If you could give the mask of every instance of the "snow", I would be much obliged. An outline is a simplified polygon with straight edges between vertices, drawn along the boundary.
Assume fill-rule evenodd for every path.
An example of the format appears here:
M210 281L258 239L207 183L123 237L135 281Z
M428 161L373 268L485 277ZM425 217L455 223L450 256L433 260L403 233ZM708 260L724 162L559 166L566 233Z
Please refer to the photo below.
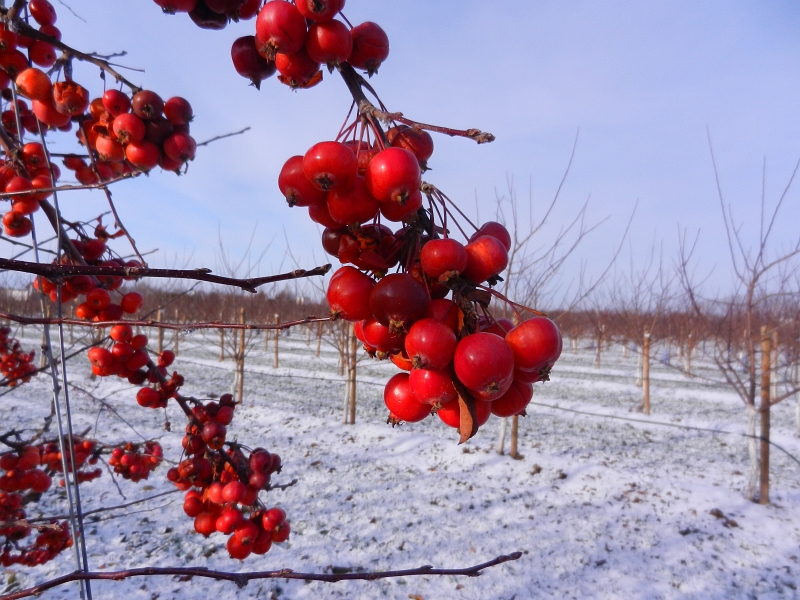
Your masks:
M603 354L601 369L594 368L595 351L582 348L576 356L566 349L549 383L537 386L528 417L520 420L520 461L494 451L500 423L495 417L469 443L459 447L456 433L434 418L393 428L386 425L381 386L396 370L390 363L359 362L357 425L340 424L344 386L335 349L325 343L318 358L302 330L280 341L280 368L272 368L272 346L256 340L246 360L245 405L237 411L228 436L280 453L285 465L277 483L299 480L293 487L261 494L266 502L286 509L293 531L288 542L241 563L228 559L221 533L206 539L193 532L192 520L183 514L179 493L87 518L87 544L91 569L100 571L145 566L194 566L233 571L288 569L307 572L330 572L336 568L368 571L413 568L428 564L444 568L464 567L519 550L523 558L486 570L481 577L410 577L372 582L251 581L243 590L226 581L156 577L92 583L95 598L157 599L176 598L424 598L492 599L563 598L796 598L800 567L800 466L774 447L771 454L771 505L756 505L743 498L747 460L746 438L660 426L655 423L680 424L743 433L746 410L733 392L697 378L689 379L658 362L651 365L651 417L630 411L640 403L642 389L635 387L636 356L624 357L617 347ZM167 412L176 434L163 431L163 412L138 407L132 387L115 380L90 381L86 360L69 363L70 381L106 401L145 438L159 438L168 459L179 459L182 416L174 405ZM186 376L185 394L201 397L229 392L233 379L233 361L218 362L217 336L195 333L182 338L175 368ZM90 427L103 442L143 439L113 414L74 388L70 390L76 432ZM49 409L49 381L42 375L3 398L6 420L41 417ZM74 569L74 556L66 551L57 560L36 569L4 569L0 593L26 587ZM793 406L787 401L773 409L773 441L800 457L800 441L793 431ZM85 510L125 503L107 474L81 487ZM118 481L128 501L170 490L163 465L142 485ZM63 497L29 508L30 516L64 513ZM44 593L41 598L78 598L77 585L69 584ZM633 422L566 412L564 408L643 421ZM38 347L40 340L30 327L24 347ZM696 357L694 366L703 377L714 373Z

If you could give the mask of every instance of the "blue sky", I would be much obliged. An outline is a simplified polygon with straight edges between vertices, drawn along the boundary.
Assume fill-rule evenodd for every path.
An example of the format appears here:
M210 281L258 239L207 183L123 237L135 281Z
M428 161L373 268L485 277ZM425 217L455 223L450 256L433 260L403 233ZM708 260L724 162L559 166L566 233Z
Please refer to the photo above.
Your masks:
M512 178L519 198L539 212L554 194L567 163L576 132L580 132L575 161L542 244L590 198L590 221L608 219L580 248L566 275L569 279L583 260L591 271L603 267L619 240L635 204L639 202L626 252L647 253L655 240L674 256L679 227L701 232L700 257L720 286L728 282L728 263L706 131L710 131L725 197L750 232L758 216L762 162L767 159L766 196L769 203L779 196L800 154L800 41L800 6L795 2L600 2L526 1L402 2L349 0L344 12L353 23L373 19L390 36L390 56L372 82L389 108L426 122L462 128L476 127L496 134L496 142L486 145L438 136L427 179L458 201L468 214L487 219L494 213L496 193L505 193ZM232 70L229 51L233 39L254 33L254 21L232 24L224 32L201 31L184 15L166 16L151 1L68 0L84 23L55 1L65 43L102 54L127 50L120 62L146 71L130 73L130 78L166 97L182 94L193 104L197 118L191 129L198 141L250 125L249 133L202 149L184 178L161 172L114 188L121 216L143 249L159 248L152 265L219 266L219 239L233 258L243 257L253 233L252 257L267 250L257 270L261 275L295 265L286 257L287 239L299 267L325 262L316 227L300 209L288 210L276 187L277 175L285 159L335 135L350 105L345 87L334 73L312 90L292 92L272 78L258 92ZM66 218L89 217L103 208L103 197L96 193L64 196L61 201ZM800 188L791 192L775 238L779 243L797 236ZM95 70L79 66L77 78L97 95L103 89ZM52 150L71 148L71 137L61 135Z

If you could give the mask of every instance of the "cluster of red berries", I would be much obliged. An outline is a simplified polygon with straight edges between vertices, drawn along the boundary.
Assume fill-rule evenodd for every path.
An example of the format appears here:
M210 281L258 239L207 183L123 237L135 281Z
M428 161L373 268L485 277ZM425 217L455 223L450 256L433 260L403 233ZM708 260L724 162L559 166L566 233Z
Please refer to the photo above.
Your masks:
M39 210L39 202L49 197L53 192L24 193L53 188L60 175L58 167L53 165L52 178L43 146L36 141L23 145L20 153L23 169L12 161L0 161L0 190L7 193L18 193L11 197L12 210L3 216L3 225L5 233L11 237L23 237L30 233L32 226L29 216ZM26 104L19 99L17 106L19 110L27 109ZM6 114L10 112L13 119L13 111L5 111L3 115L3 125L6 125ZM18 174L17 170L21 170L24 174Z
M389 40L383 29L373 22L365 22L351 29L341 21L334 19L344 7L345 0L297 0L293 3L283 0L270 0L262 6L260 0L153 0L167 13L188 12L190 17L200 28L222 30L230 20L248 20L257 15L254 35L240 37L232 44L231 55L235 70L259 88L261 82L278 72L278 80L294 89L311 87L323 80L320 65L325 64L330 70L345 62L372 75L389 55Z
M7 380L10 387L14 387L26 382L32 377L37 369L33 363L35 355L35 351L24 352L18 340L10 337L11 331L10 327L0 327L0 371Z
M498 275L507 266L508 232L499 223L486 223L465 246L452 238L432 239L416 238L422 245L418 263L408 272L385 275L378 281L354 267L344 266L332 276L327 295L332 311L345 319L356 322L355 332L369 353L383 357L390 356L395 364L409 372L395 374L386 385L384 397L392 421L421 421L434 409L442 421L456 429L460 426L459 396L466 392L476 400L476 419L479 426L485 423L491 414L502 417L520 414L532 399L534 381L544 380L561 352L561 335L555 324L545 317L534 317L515 327L508 319L493 319L488 312L478 316L475 305L484 299L475 295L477 285ZM453 293L453 300L440 297Z
M59 523L51 521L36 537L32 544L26 547L20 544L21 540L31 535L33 531L31 527L23 526L12 526L0 528L0 535L5 536L6 540L0 558L0 565L7 567L18 564L30 567L44 564L53 559L64 550L72 546L72 541L66 521ZM25 512L21 507L22 497L18 494L8 494L0 493L0 520L13 520L25 518Z
M428 133L405 127L393 129L391 146L377 148L358 140L344 142L332 141L317 143L303 155L294 156L287 160L279 174L278 185L290 206L307 207L312 220L326 227L322 242L327 252L361 268L384 271L394 266L401 257L402 245L395 239L405 234L406 230L394 234L385 226L369 224L379 216L387 221L398 222L414 219L423 203L420 190L421 170L433 152L433 144Z
M236 469L227 462L218 479L206 487L201 485L199 490L188 489L184 502L184 512L194 519L194 527L197 532L207 537L216 532L230 535L227 548L231 557L242 560L252 553L262 555L270 549L272 542L285 542L289 535L290 527L284 511L278 508L265 510L258 505L258 491L268 487L271 474L280 470L280 457L263 449L255 449L247 460L240 451L228 453ZM249 474L246 484L240 478Z
M112 327L109 336L112 345L110 347L100 346L93 347L86 353L92 365L94 375L104 377L118 374L121 378L137 378L130 383L141 385L147 378L147 372L143 368L148 365L150 358L146 348L149 339L143 334L133 335L133 329L128 325L117 325ZM136 373L141 369L142 373Z
M189 133L190 123L193 118L193 110L188 101L181 97L172 97L165 101L155 92L147 90L138 91L131 97L117 89L106 90L103 96L92 101L89 107L91 117L86 119L82 125L85 135L81 137L81 142L95 150L99 158L97 173L102 179L109 179L134 170L149 171L157 166L165 170L178 172L189 161L195 159L196 143ZM89 180L82 181L80 167L75 173L81 183L97 183L86 173Z
M12 98L9 88L10 81L16 78L18 74L28 68L31 63L46 69L53 67L57 59L56 47L45 41L35 39L10 30L5 24L0 29L0 89L4 89L3 96L7 101ZM39 26L39 32L56 40L61 41L61 31L55 27L57 16L55 9L47 0L31 0L28 4L28 10L31 16ZM34 133L37 132L36 122L23 123L23 127ZM27 50L27 56L20 49Z
M40 447L35 446L27 446L19 451L5 454L0 457L0 468L6 472L0 477L0 491L11 493L23 492L29 490L35 493L42 493L50 488L52 481L50 476L43 470L39 468L41 461Z
M247 457L238 445L231 444L229 449L224 448L227 429L234 415L235 404L231 394L224 394L218 401L195 405L192 410L193 420L187 425L182 444L186 458L168 471L167 477L179 489L185 492L184 512L194 520L195 531L207 537L216 531L230 536L227 545L230 556L244 560L250 553L263 554L268 551L272 542L284 542L289 536L289 524L285 522L285 513L279 509L263 510L258 500L259 491L269 489L272 474L281 471L281 457L262 448L255 449Z
M73 446L71 451L67 446L66 455L67 469L71 472L75 471L77 475L76 479L80 483L93 480L101 476L103 471L99 468L91 469L87 467L97 465L101 449L94 440L73 439ZM41 446L41 464L51 473L63 473L62 456L58 443L49 441ZM63 478L59 480L59 487L64 487L65 483Z
M0 456L0 468L6 472L0 477L0 521L12 522L26 519L26 511L22 508L24 491L39 494L48 490L52 482L51 477L43 470L39 468L41 461L40 447L26 446L20 450ZM5 536L5 544L0 559L0 564L6 567L16 564L31 566L46 563L72 544L65 522L57 528L43 530L30 547L21 546L20 542L32 534L33 529L26 525L7 525L0 528L0 536Z
M143 444L136 444L129 442L114 448L108 461L109 465L113 468L115 473L119 474L124 478L135 482L149 478L149 474L159 465L163 457L163 448L156 442L148 441Z
M74 171L79 182L88 185L136 171L149 171L157 166L170 171L179 171L186 161L194 159L196 147L195 141L189 134L189 124L193 117L191 105L182 97L172 97L165 102L157 93L149 90L138 91L131 97L116 89L107 90L100 98L91 99L90 91L72 80L52 83L46 73L34 66L20 72L14 80L20 94L32 100L33 115L45 125L52 128L63 128L74 120L81 124L77 134L80 143L96 152L98 159L95 170L79 157L71 156L65 159L65 166Z
M459 395L468 394L476 400L476 424L483 425L492 413L504 417L522 413L532 397L532 382L544 380L561 352L561 334L551 320L538 316L515 327L509 320L493 318L487 309L500 274L507 267L512 238L504 226L493 221L482 225L465 244L447 236L446 228L433 226L433 213L422 212L421 175L434 148L429 135L422 130L404 126L391 128L385 142L372 147L361 140L320 142L302 156L294 156L285 163L277 183L290 206L308 207L310 218L325 227L322 238L324 250L346 264L333 274L326 295L333 315L356 323L356 334L371 355L391 360L409 373L396 374L387 384L384 395L391 421L420 421L436 410L442 421L458 429L460 421ZM379 220L404 223L394 232ZM344 130L346 136L359 130L355 125ZM386 274L399 264L399 273Z

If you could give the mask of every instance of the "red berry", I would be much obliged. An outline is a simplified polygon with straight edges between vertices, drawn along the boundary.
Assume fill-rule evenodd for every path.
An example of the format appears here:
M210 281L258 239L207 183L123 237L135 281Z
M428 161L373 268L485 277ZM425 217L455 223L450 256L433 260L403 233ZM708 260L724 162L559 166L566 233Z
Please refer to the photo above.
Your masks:
M514 353L509 345L499 336L489 333L478 332L461 339L456 348L453 361L456 375L461 382L480 400L491 401L503 395L509 388L513 380L514 364Z

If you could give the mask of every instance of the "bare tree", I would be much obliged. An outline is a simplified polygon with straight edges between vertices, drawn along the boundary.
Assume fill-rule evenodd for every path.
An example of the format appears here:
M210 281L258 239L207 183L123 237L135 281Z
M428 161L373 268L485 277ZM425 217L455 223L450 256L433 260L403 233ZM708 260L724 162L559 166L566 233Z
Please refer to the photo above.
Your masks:
M724 200L715 158L709 134L709 142L733 277L733 289L726 295L708 295L704 293L705 282L696 278L693 254L697 246L697 237L690 241L685 232L681 234L679 273L686 297L696 315L713 336L713 360L724 383L736 392L746 408L750 463L746 492L746 497L764 504L769 503L769 445L770 407L796 394L800 389L788 374L797 358L796 351L785 353L778 362L776 373L769 356L761 356L770 345L769 338L772 331L796 326L796 318L787 319L787 305L796 308L800 293L800 235L788 245L779 245L774 239L776 223L800 165L798 160L778 201L770 208L765 197L766 163L763 169L760 215L758 234L753 244L747 239L742 220L737 220L730 205ZM783 392L770 398L769 389L758 391L774 377L783 375ZM759 415L761 422L760 435L756 434Z

